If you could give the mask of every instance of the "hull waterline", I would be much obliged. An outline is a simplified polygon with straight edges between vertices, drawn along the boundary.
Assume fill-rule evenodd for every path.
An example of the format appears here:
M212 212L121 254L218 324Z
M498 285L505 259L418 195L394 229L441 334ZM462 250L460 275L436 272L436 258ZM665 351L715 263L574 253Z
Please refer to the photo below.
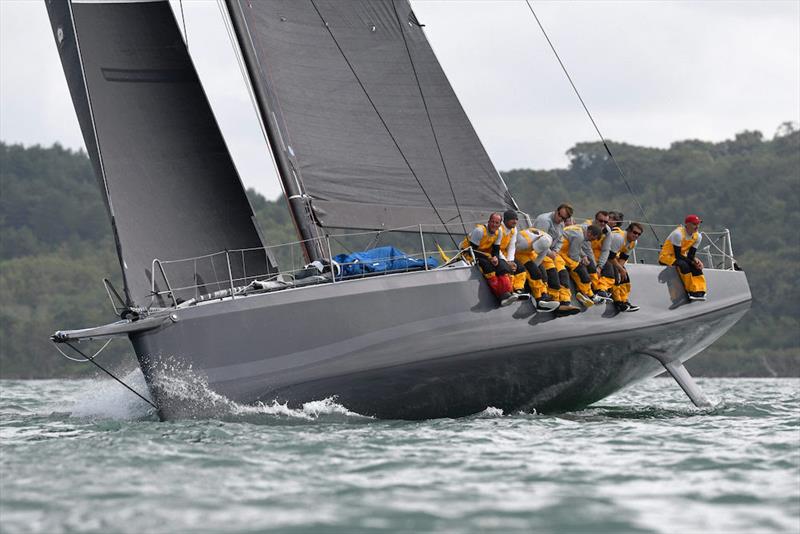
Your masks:
M707 270L710 292L709 301L689 303L672 268L636 264L629 269L633 285L631 301L642 307L640 312L618 314L610 304L596 306L571 318L536 312L529 301L501 308L472 267L396 274L225 300L179 310L164 326L130 336L162 419L174 419L200 415L190 393L176 396L165 384L182 372L232 401L248 404L275 400L293 405L335 396L339 403L357 413L384 418L416 419L465 416L492 406L510 412L517 410L559 411L584 407L632 383L664 371L663 362L684 362L708 346L734 325L749 310L750 294L744 272Z

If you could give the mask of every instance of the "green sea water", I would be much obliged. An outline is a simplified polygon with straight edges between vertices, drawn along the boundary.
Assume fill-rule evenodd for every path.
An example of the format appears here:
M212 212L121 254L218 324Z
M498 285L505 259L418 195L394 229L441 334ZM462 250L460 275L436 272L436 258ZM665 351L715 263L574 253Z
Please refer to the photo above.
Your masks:
M694 409L671 379L651 379L582 411L555 415L507 414L491 408L473 417L416 422L376 420L351 413L331 399L310 403L297 410L276 404L249 408L220 400L218 413L207 419L163 423L156 420L149 406L110 380L0 381L0 533L37 532L160 533L179 532L662 532L667 533L800 532L800 379L703 379L698 383L715 402L714 409ZM139 372L126 377L137 389L146 390Z

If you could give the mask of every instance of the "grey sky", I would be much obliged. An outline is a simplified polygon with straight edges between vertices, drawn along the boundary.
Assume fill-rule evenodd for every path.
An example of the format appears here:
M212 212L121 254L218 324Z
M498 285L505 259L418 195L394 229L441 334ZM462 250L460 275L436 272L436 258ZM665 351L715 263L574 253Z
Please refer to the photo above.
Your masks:
M690 138L719 141L745 129L759 129L769 138L782 121L800 121L800 0L659 2L601 0L576 2L536 1L533 5L605 136L612 140L665 148L674 140ZM415 10L453 86L498 169L564 167L567 162L564 152L578 141L596 140L596 135L523 0L411 0ZM76 149L83 145L42 0L0 0L0 139L6 142L47 145L57 142ZM243 180L272 199L280 190L214 0L184 0L189 46Z

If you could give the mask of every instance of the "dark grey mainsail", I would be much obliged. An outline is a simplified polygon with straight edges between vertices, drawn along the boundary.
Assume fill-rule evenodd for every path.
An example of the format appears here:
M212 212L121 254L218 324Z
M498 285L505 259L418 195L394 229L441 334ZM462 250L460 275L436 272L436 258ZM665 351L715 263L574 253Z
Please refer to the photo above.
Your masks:
M314 223L321 226L370 229L393 228L409 225L482 220L491 212L516 206L495 169L449 83L407 1L379 0L226 0L257 93L264 123L277 128L277 159L286 163L282 178L295 191L310 204Z
M168 1L82 1L49 0L47 6L63 66L88 151L104 193L114 228L129 304L142 306L150 300L153 259L168 260L193 257L227 250L263 247L250 205L177 26ZM204 292L216 290L222 274L228 279L227 258L223 255L184 265L190 272L181 274L184 280L194 276ZM268 272L270 263L262 251L232 254L230 266L234 279ZM156 281L162 291L165 282L156 275Z

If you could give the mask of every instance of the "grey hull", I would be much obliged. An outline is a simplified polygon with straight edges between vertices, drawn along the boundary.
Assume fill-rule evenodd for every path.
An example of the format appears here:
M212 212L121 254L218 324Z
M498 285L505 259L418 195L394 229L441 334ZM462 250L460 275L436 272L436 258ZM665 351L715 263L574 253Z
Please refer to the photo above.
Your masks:
M707 270L709 301L689 303L673 268L636 264L629 268L633 289L630 300L641 307L639 312L618 314L610 304L595 306L571 318L536 312L529 301L502 308L474 268L458 268L395 274L212 302L175 311L175 319L158 328L130 335L151 391L165 420L193 416L192 399L161 386L172 373L185 369L206 382L210 389L238 403L285 401L292 405L334 396L340 404L360 414L388 418L416 419L465 416L492 406L508 412L519 410L555 411L581 408L630 384L664 371L661 361L686 361L719 338L747 312L751 298L744 272Z

